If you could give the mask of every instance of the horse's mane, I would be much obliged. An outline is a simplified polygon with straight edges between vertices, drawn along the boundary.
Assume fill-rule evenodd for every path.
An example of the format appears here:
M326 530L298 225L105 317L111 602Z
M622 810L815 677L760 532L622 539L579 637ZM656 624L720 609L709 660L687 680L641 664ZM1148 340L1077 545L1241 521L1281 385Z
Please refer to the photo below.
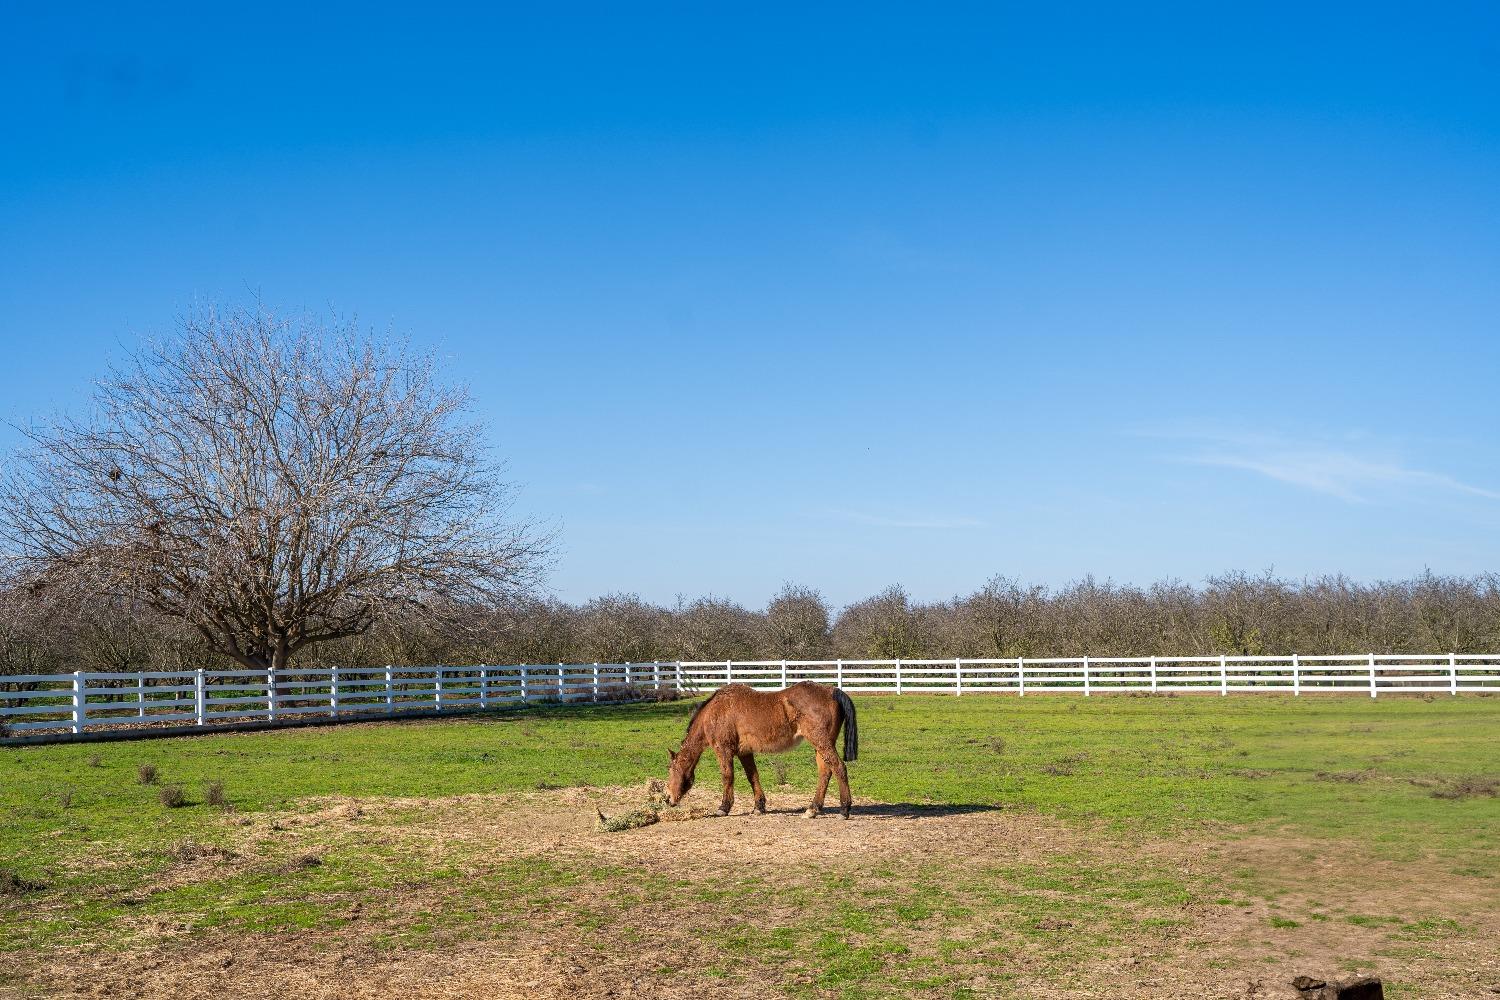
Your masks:
M716 691L702 702L695 707L688 721L686 733L690 733L696 720L699 715L721 691Z

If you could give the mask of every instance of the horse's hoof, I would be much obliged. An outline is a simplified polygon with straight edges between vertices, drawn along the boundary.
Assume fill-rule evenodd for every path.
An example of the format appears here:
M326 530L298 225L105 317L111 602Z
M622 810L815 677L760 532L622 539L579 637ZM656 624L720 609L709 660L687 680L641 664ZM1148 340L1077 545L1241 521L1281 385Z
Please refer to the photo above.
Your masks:
M808 807L802 814L803 818L808 819L816 818L819 814L818 810Z
M848 808L843 808L841 812L842 819L846 820L850 819L851 814L851 810Z
M716 815L720 817L725 817L729 816L731 812L731 808L726 806L722 806L717 810Z
M765 815L767 813L767 809L764 803L758 803L754 809L754 813L761 815Z

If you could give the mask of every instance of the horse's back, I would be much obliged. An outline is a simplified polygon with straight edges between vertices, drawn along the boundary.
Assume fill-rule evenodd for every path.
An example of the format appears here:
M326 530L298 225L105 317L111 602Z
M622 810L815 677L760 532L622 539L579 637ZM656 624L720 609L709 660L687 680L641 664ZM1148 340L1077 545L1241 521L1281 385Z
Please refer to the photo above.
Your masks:
M824 690L819 685L803 682L779 691L760 691L743 684L734 684L723 687L704 705L704 725L711 742L732 743L737 752L779 753L791 749L804 738L801 723L810 715L817 715L816 694L807 689Z

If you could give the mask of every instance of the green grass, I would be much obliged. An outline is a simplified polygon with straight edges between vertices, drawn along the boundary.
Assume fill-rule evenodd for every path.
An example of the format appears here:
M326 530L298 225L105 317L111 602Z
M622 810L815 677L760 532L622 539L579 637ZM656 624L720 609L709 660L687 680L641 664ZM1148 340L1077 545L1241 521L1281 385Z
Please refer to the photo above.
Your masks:
M725 937L725 954L806 964L805 991L865 996L894 971L936 996L966 995L953 970L973 956L1034 943L1059 978L1091 947L1121 936L1169 933L1187 902L1240 906L1276 896L1252 870L1229 872L1211 886L1144 864L1130 873L1060 854L1043 867L985 859L961 879L949 872L872 869L819 885L680 881L633 869L576 869L537 856L469 879L461 866L434 871L396 846L362 842L357 832L326 841L320 865L293 869L272 852L237 874L131 897L132 892L172 866L177 844L233 848L234 827L204 799L214 781L239 816L303 809L316 796L425 797L583 785L633 785L663 773L691 707L690 703L536 709L478 718L0 750L0 873L46 884L45 897L77 902L36 919L20 894L0 895L0 951L84 942L107 945L126 914L170 914L190 928L269 933L344 926L350 906L375 889L414 883L451 885L450 902L423 921L382 925L380 912L361 914L389 947L418 947L478 934L518 907L564 906L570 884L605 882L618 897L646 906L684 893L710 904L754 900L775 892L787 907L814 907L818 917L773 927L745 927ZM933 697L859 698L862 757L849 770L857 796L915 805L996 805L1087 824L1121 836L1289 834L1353 847L1380 859L1435 857L1459 874L1493 873L1500 798L1434 796L1465 778L1500 775L1500 699L1224 698ZM1334 918L1430 946L1466 932L1460 922L1351 913ZM811 753L804 748L785 757L789 785L805 791L815 779ZM157 787L138 783L140 766L155 766L160 784L182 786L188 805L167 809ZM942 938L943 966L901 944L911 931ZM1266 917L1267 934L1286 934L1323 914L1299 912ZM568 917L585 930L609 923L609 913L578 908ZM1006 926L980 941L963 929L1000 919ZM843 898L831 923L816 899Z
M1159 833L1215 823L1250 829L1274 827L1355 843L1396 859L1421 849L1489 857L1500 829L1500 798L1436 799L1432 784L1500 772L1500 699L1232 698L931 697L860 698L861 760L850 769L856 794L885 801L921 804L994 804ZM218 825L202 801L209 783L219 781L236 811L283 809L314 796L433 796L583 785L633 784L665 772L666 750L680 738L689 703L613 707L555 708L464 720L336 727L163 740L0 749L0 864L51 881L69 857L103 842L111 852L141 852L183 837L212 837ZM142 764L154 765L162 782L184 786L190 806L164 810L156 788L136 784ZM806 747L787 756L789 784L806 788L815 777Z

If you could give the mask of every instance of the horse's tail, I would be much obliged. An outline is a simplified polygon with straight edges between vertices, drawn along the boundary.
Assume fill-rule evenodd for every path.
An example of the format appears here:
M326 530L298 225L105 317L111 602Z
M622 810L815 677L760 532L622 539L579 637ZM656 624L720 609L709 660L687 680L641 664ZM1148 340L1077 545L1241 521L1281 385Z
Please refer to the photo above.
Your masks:
M858 738L856 710L852 701L844 691L836 688L834 692L834 698L843 717L844 729L843 758L845 762L856 761L858 754Z

